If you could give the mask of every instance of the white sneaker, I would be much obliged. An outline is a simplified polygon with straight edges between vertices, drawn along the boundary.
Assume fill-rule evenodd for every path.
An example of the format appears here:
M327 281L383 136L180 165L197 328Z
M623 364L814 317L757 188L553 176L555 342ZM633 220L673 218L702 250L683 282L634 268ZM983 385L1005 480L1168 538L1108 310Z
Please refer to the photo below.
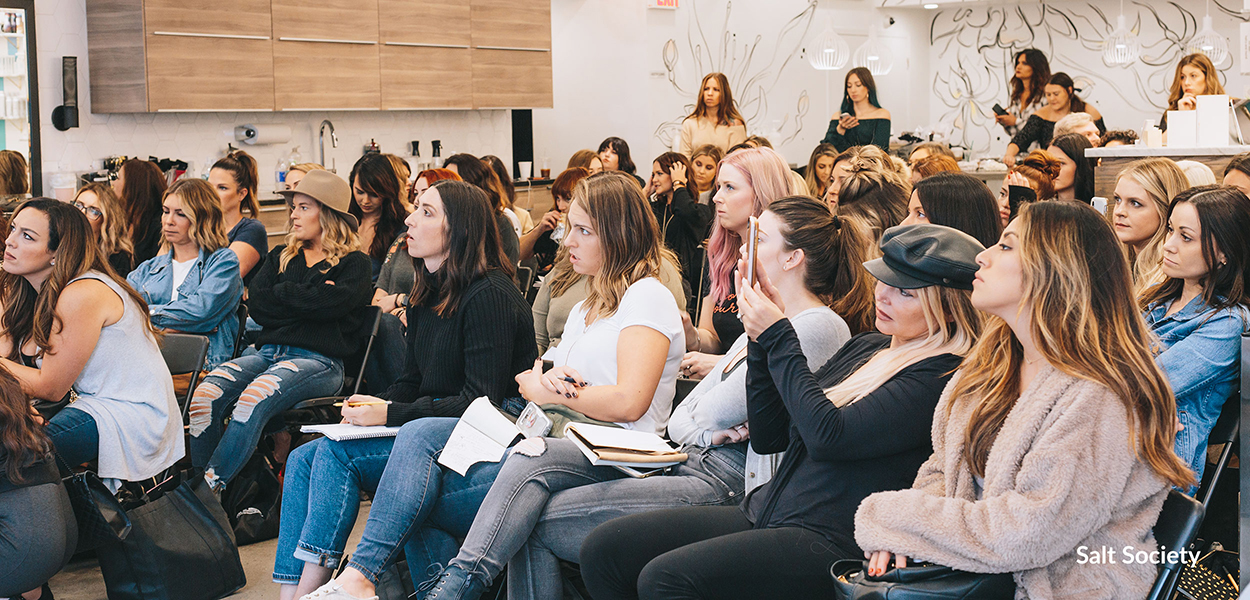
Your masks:
M358 598L345 591L340 584L332 580L310 593L300 598L300 600L378 600L377 595L366 598Z

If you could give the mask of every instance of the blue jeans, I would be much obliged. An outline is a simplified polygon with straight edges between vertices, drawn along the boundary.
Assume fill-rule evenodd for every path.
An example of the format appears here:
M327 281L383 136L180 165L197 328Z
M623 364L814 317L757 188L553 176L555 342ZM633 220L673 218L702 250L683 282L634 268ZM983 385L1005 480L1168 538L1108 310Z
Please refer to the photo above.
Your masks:
M275 582L282 584L298 584L305 562L333 569L339 566L348 537L358 517L360 490L376 492L396 438L386 437L336 442L327 438L321 438L300 446L289 455L285 470L280 526L273 578Z
M72 468L97 458L99 451L99 438L97 426L94 420L88 413L71 406L63 408L49 420L45 431L65 465L57 464L63 471L66 465Z
M467 572L478 572L486 582L500 574L505 563L509 565L508 590L510 600L526 598L559 598L562 593L559 559L577 561L583 540L599 525L618 517L667 508L737 504L743 495L745 452L742 444L727 447L689 450L689 461L672 469L670 474L638 479L628 477L612 467L593 467L572 441L548 438L546 451L538 457L519 455L509 456L475 518L473 525L453 563Z
M473 465L464 477L437 464L437 459L459 419L428 417L412 421L404 425L395 440L391 455L378 487L362 539L348 564L376 584L381 575L397 558L402 546L415 585L429 577L431 566L444 564L454 556L459 546L458 539L465 535L501 467L500 463L486 462Z
M189 410L190 450L193 466L206 468L206 477L217 486L227 484L249 460L262 434L264 426L270 419L303 400L335 394L341 387L343 380L342 362L309 350L282 345L266 345L255 355L240 357L224 363L212 371L195 390ZM229 424L224 424L229 410Z

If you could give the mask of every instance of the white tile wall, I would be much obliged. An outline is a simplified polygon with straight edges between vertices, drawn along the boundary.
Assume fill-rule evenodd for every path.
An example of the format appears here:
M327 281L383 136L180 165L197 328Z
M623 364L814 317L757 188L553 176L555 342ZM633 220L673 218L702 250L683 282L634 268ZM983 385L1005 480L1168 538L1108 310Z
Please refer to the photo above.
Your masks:
M335 112L91 114L85 0L40 0L36 5L41 132L45 193L50 193L49 181L54 173L93 170L101 158L113 155L186 159L197 170L224 154L236 125L278 123L292 127L291 143L245 147L260 163L262 198L272 186L276 164L297 144L304 162L318 162L316 126L326 117L334 123L340 141L338 149L331 149L327 134L327 163L333 159L344 175L373 138L385 152L407 157L409 140L420 140L422 156L430 156L430 139L443 141L443 157L462 151L478 155L495 154L511 162L511 120L509 111L399 111ZM62 103L60 72L62 56L78 56L80 126L61 133L49 122L52 109Z

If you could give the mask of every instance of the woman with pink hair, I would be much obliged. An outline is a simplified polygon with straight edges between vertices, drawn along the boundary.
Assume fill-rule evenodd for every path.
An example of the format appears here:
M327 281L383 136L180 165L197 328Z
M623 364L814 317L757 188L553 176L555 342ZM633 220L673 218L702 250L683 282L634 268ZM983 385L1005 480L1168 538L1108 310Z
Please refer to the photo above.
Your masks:
M720 163L713 198L716 209L716 217L713 222L700 293L703 297L697 327L683 314L687 352L681 364L681 376L701 378L711 370L722 354L744 331L738 313L732 280L740 256L739 249L746 237L750 216L758 217L772 201L791 195L788 174L790 170L784 159L772 149L761 147L740 150L727 155Z

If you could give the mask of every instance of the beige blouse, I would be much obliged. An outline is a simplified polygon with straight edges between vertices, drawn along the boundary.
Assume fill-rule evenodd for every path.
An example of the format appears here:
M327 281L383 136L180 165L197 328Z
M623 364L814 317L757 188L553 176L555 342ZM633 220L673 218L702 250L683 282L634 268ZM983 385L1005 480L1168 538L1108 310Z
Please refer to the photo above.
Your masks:
M745 124L740 123L736 125L716 125L709 119L704 119L689 117L682 122L681 136L678 151L688 156L692 154L694 150L704 145L709 144L717 146L723 151L746 140L747 136Z

